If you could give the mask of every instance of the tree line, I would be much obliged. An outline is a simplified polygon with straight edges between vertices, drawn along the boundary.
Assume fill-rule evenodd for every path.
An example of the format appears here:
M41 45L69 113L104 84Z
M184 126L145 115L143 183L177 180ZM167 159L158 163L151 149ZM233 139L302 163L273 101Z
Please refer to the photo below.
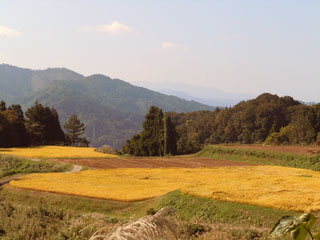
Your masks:
M163 120L160 121L162 115L170 120L170 131L175 134L166 139L171 145L174 150L170 154L187 154L197 152L206 144L216 144L231 143L250 144L259 143L280 145L281 144L320 144L320 104L316 104L309 106L299 102L288 96L280 97L267 93L265 93L252 100L242 101L233 107L227 108L217 108L213 111L201 111L186 113L169 112L160 114L158 120L159 126L157 130L149 128L150 120L150 110L143 125L144 131L140 134L136 135L124 146L123 151L130 154L143 156L148 155L163 155L163 147L150 143L158 138L158 142L162 142L165 135L161 132L164 128ZM147 150L139 151L150 144L155 148L151 151ZM152 136L151 141L147 136ZM160 108L157 112L162 112Z
M61 127L58 114L56 110L47 106L43 106L42 104L37 102L24 113L20 105L14 105L7 107L5 102L1 100L0 105L0 147L19 147L28 146L51 145L69 145L88 146L89 142L82 136L85 129L84 124L80 122L76 115L72 115L64 125L67 133L64 133Z

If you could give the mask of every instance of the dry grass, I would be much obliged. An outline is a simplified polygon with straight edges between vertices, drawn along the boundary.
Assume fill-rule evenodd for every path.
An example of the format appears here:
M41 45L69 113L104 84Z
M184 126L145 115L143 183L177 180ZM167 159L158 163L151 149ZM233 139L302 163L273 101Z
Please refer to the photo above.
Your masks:
M0 148L0 154L10 155L15 156L30 158L39 158L43 159L58 158L98 158L117 157L116 155L100 153L101 152L96 152L94 148L75 147L59 146L41 146L39 147L17 148Z
M266 166L249 166L243 167L200 168L196 169L173 168L161 169L126 169L92 170L70 174L59 173L33 174L24 177L20 180L10 182L12 186L29 189L91 197L124 201L136 201L151 198L162 195L173 190L179 189L184 193L191 195L225 201L230 201L289 210L308 211L320 210L320 172L316 172L309 170L282 167Z
M89 240L153 240L174 239L178 240L181 230L176 215L175 209L169 208L164 208L160 210L153 216L146 216L135 221L129 221L129 222L116 227L112 232L108 234L104 233L104 228L96 232Z

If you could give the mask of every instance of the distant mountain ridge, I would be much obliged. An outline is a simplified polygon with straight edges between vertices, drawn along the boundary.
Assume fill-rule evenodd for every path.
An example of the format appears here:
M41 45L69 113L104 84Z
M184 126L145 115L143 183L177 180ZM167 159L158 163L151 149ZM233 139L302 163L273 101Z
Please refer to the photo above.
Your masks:
M162 82L158 83L142 82L135 82L134 84L138 86L144 87L169 95L173 95L181 98L187 100L193 100L200 103L218 107L229 107L234 105L241 101L251 99L257 96L254 95L246 94L241 94L225 92L215 88L208 87L204 87L188 84L182 84L175 82Z
M0 64L0 82L1 86L0 91L0 96L3 97L4 96L9 99L13 98L14 99L17 95L24 96L31 94L35 91L40 90L46 87L46 86L54 81L61 81L82 79L85 77L82 75L74 72L65 68L49 68L45 70L34 70L12 66L7 64Z
M77 114L81 120L85 122L86 126L86 134L93 146L99 146L104 144L108 144L117 148L121 147L125 140L141 130L141 124L147 111L151 105L156 105L166 111L186 112L202 110L213 110L214 107L192 101L187 101L177 97L167 95L141 87L137 87L119 79L112 79L106 76L99 74L92 75L87 77L72 71L65 68L51 68L44 70L33 70L2 64L0 67L0 100L4 100L8 104L20 104L25 108L29 107L36 101L57 109L62 125L71 114Z

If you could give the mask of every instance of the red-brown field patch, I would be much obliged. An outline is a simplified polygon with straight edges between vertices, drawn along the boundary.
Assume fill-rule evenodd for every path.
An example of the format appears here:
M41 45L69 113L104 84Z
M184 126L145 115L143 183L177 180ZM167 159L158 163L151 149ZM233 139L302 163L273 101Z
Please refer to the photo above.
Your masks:
M238 166L248 166L253 165L248 163L242 163L225 160L221 160L206 158L179 157L178 157L136 157L132 158L118 158L96 159L51 159L51 161L60 161L69 163L74 164L78 164L87 166L91 169L99 169L122 168L164 168L168 167L187 168L212 167Z
M254 145L221 145L221 146L230 148L239 149L249 149L256 150L271 151L285 153L289 153L305 155L311 155L315 154L320 153L320 147L318 146L272 146Z

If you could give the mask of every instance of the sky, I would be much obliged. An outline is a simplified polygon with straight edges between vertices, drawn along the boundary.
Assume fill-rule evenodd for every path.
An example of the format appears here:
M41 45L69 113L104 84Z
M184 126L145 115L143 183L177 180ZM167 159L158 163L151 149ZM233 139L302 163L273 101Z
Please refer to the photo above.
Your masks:
M130 82L145 82L157 84L172 82L177 85L182 84L207 88L213 88L232 93L256 95L267 92L282 96L289 95L299 100L320 102L320 1L316 0L183 0L18 0L0 0L0 62L21 67L36 69L45 69L49 67L65 67L85 75L99 73Z

